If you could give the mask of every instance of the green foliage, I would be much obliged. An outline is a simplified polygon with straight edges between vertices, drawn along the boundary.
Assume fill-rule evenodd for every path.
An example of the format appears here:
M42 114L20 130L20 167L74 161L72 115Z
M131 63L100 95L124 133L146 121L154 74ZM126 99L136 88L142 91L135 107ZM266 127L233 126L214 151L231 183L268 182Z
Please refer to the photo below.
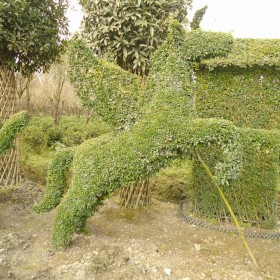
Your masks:
M8 66L17 71L21 71L25 76L41 69L46 70L56 59L62 50L64 39L67 32L67 21L64 15L67 5L67 1L63 0L44 0L38 1L16 0L11 0L7 1L0 1L0 62Z
M215 165L217 181L223 185L227 185L229 181L237 176L240 168L240 154L237 129L229 121L210 119L193 119L193 84L191 83L192 67L191 61L217 54L226 54L225 50L230 48L232 40L230 36L221 34L194 32L199 37L195 42L207 39L207 41L196 48L195 57L191 56L190 49L195 49L188 37L194 38L195 34L186 34L183 28L176 22L171 22L169 34L167 40L155 55L147 87L153 94L152 100L146 107L142 120L138 121L131 129L120 133L110 139L95 141L89 140L77 148L73 163L73 178L71 187L59 205L56 213L53 237L53 243L55 247L66 246L70 241L74 233L83 229L87 219L97 210L106 196L116 189L150 177L162 168L167 166L177 158L184 158L200 143L207 145L218 144L224 154L224 158ZM215 50L210 44L215 41ZM189 60L185 59L188 55Z
M66 148L59 151L55 154L48 168L48 177L47 186L42 200L39 204L34 207L34 210L38 213L49 211L55 207L59 204L65 190L67 186L67 175L70 165L72 162L75 150L75 146L70 148Z
M83 142L87 139L93 138L108 132L112 130L110 127L100 120L96 118L91 119L86 126L84 116L79 119L73 116L62 116L59 126L55 128L61 135L61 143L55 143L49 148L47 142L50 142L49 135L49 131L53 131L53 121L51 117L36 117L31 120L29 124L20 135L21 139L20 152L21 156L20 161L20 166L22 174L24 177L41 184L45 186L46 181L48 166L51 162L54 155L54 150L63 147L63 146L70 147L81 144Z
M60 143L62 139L62 134L60 130L55 127L50 127L47 132L47 146L50 147L54 145L56 145L54 144L58 142Z
M192 22L190 24L191 29L194 30L198 29L200 28L200 24L203 18L208 7L207 5L202 8L196 11L193 18Z
M277 185L277 156L279 160L279 132L249 129L253 128L280 129L280 116L279 112L280 104L279 94L280 90L279 75L279 54L280 40L237 39L233 48L227 57L222 57L201 61L197 77L195 100L196 113L197 117L216 117L230 120L240 127L241 141L243 148L243 168L240 177L230 183L229 187L223 189L236 215L242 221L267 227L273 227L277 221L275 209ZM203 168L196 162L194 166L194 186L192 198L194 213L208 217L222 219L226 218L230 215L221 201L219 196L213 189L214 185L210 182ZM224 157L213 147L208 149L201 147L200 151L209 166L216 163L217 158Z
M239 129L243 151L241 175L235 180L230 181L229 186L222 188L235 214L240 221L268 228L274 227L277 221L276 201L277 193L277 185L279 173L280 153L280 131L274 131L260 130L246 128ZM194 213L210 218L223 219L230 219L230 215L225 205L221 203L221 199L215 188L213 182L209 178L204 169L196 159L194 164L193 175L194 186L191 190L192 209ZM200 146L198 149L199 153L203 155L203 159L212 170L218 158L223 158L219 148L213 145L210 147Z
M219 33L204 32L197 30L186 33L177 22L172 21L166 42L154 54L152 66L148 79L140 92L144 92L151 101L143 107L138 105L141 99L134 102L138 116L128 124L131 128L106 139L88 140L76 149L73 162L73 178L71 187L62 200L64 182L60 183L57 194L50 189L48 195L54 202L48 210L56 205L61 200L56 214L53 236L54 247L66 246L70 241L74 233L82 230L87 220L100 206L105 198L116 189L148 178L177 159L184 159L189 155L194 155L193 150L198 149L201 154L206 157L206 162L211 168L217 183L227 195L234 210L239 218L256 222L265 227L272 227L275 223L275 203L277 180L277 166L279 162L279 132L244 129L238 129L232 122L219 119L193 119L199 112L199 95L194 96L194 83L192 83L193 66L203 58L211 58L218 55L223 56L230 52L233 41L231 36ZM77 87L82 87L84 78L90 73L95 73L92 77L96 82L90 84L89 80L85 79L86 88L81 90L86 102L98 100L99 104L91 103L91 107L106 105L102 109L104 114L110 111L114 102L103 101L106 91L113 89L110 93L112 98L121 93L121 88L128 88L122 77L117 84L116 79L110 80L113 65L92 56L83 42L76 40L72 58L79 57L82 62L71 73L73 81L78 80ZM204 170L195 162L194 173L195 194L192 194L194 210L209 217L218 216L225 219L228 215L211 184ZM115 111L120 110L120 104L125 108L129 108L121 118L117 117L118 124L123 124L130 110L134 111L126 99L119 98ZM123 77L137 81L137 77L118 68L113 68ZM58 173L58 181L64 178L62 172ZM247 215L250 210L254 217ZM114 122L115 114L110 117ZM100 65L107 65L103 69ZM134 82L128 85L135 86ZM99 91L103 92L98 96Z
M263 128L280 128L280 116L279 112L280 104L279 91L280 93L279 73L280 57L279 53L280 45L280 40L240 39L238 39L228 57L205 60L200 63L200 68L197 79L196 106L198 116L224 118L232 121L237 125L242 127Z
M148 97L144 90L144 84L139 76L135 75L123 70L119 66L101 59L94 55L83 40L78 39L72 41L69 45L69 74L70 80L74 86L77 94L81 99L84 105L94 108L94 111L105 121L109 124L117 127L123 129L128 127L137 120L144 104Z
M216 32L205 32L199 29L192 31L187 33L186 39L184 43L184 49L185 59L193 61L200 61L202 57L206 59L213 58L217 56L222 57L226 57L232 49L234 42L233 37L229 34L222 33Z
M177 202L188 196L193 184L192 181L192 161L184 159L185 160L177 160L170 166L165 169L160 170L155 176L150 179L149 183L151 187L153 196L154 197L159 200L168 201L172 201Z
M7 149L11 148L12 145L15 137L16 137L17 133L25 127L29 121L29 117L27 113L28 112L22 111L14 115L4 123L2 127L0 129L0 155L4 153Z
M21 136L22 144L24 145L24 149L30 152L39 154L51 148L52 149L59 143L67 147L71 147L80 144L86 140L92 138L97 137L105 133L108 133L111 129L110 127L100 120L96 118L90 120L88 124L85 124L85 120L82 116L79 120L78 118L71 116L63 116L59 125L54 128L53 122L51 117L35 117L30 121L29 126L25 128Z
M23 133L24 134L20 137L23 139L25 145L26 143L35 153L40 154L46 147L47 140L46 135L46 133L39 128L41 127L35 127L33 130L32 127L28 127Z
M203 60L201 63L202 66L210 70L219 67L226 67L231 66L241 68L245 68L250 69L250 67L258 66L259 67L265 68L273 66L280 66L280 55L279 51L280 47L280 39L236 39L233 47L231 51L228 56L224 57L217 57L213 59L209 60Z
M23 149L26 145L21 142L20 149L20 154L19 163L22 177L43 186L44 185L46 184L46 180L48 167L52 159L54 152L54 151L49 149L47 150L40 151L40 153L39 154L33 151Z
M78 39L72 41L69 47L69 62L70 66L69 73L70 79L77 91L77 95L82 99L84 105L94 108L95 112L108 123L121 129L126 129L139 119L144 111L145 106L152 98L154 94L154 89L158 83L159 76L156 69L157 65L155 63L153 72L149 74L148 82L144 83L139 76L130 73L113 64L94 56L83 40ZM186 34L183 30L174 26L174 30L170 33L168 41L173 36L184 36L184 42L174 42L182 44L183 52L188 60L198 60L202 57L206 58L217 55L226 55L232 47L233 40L231 36L220 33L207 32L203 32L199 30L193 31ZM167 48L167 44L154 56L156 57ZM161 59L157 63L161 66L164 58L164 54ZM187 60L185 65L190 65ZM189 83L187 87L192 87Z
M185 118L181 117L178 123L173 121L165 114L167 118L150 121L151 123L144 122L137 124L133 127L132 132L125 132L108 142L102 141L96 146L89 140L80 146L76 152L73 164L74 171L72 185L58 207L55 222L53 240L54 247L66 246L69 242L73 234L82 229L86 221L98 208L102 203L105 197L119 187L128 185L134 182L148 178L167 165L173 160L178 157L184 158L187 152L190 152L192 147L200 142L204 142L208 145L217 141L225 143L228 138L235 138L235 129L231 124L225 121L213 120L202 120L188 121L189 117ZM229 168L226 179L236 176L236 171L231 174L233 168ZM168 131L164 133L164 123L168 123L168 118L170 124ZM217 166L223 165L228 168L229 162L220 162ZM239 169L239 162L236 160L233 167ZM232 154L236 154L238 160L238 152L232 151ZM155 127L159 129L155 133ZM171 108L175 111L175 106ZM179 105L178 101L174 104Z
M108 52L114 55L114 61L124 69L143 75L147 74L151 57L154 52L166 37L167 31L167 21L170 16L182 22L186 18L187 10L191 5L193 0L184 1L186 0L163 0L159 1L155 0L140 0L136 1L124 0L120 1L110 0L106 1L90 0L81 0L80 2L83 7L85 14L83 21L84 25L84 35L91 44L93 52L100 56L104 56Z
M34 207L34 210L38 213L47 212L51 210L57 206L60 202L67 188L67 174L69 170L71 164L77 147L73 146L75 147L65 148L55 153L49 165L48 169L47 184L43 199L39 204ZM113 136L110 134L105 134L98 137L91 139L92 149L100 143L107 142Z
M251 68L239 68L235 67L221 68L219 67L212 71L204 70L200 71L197 76L196 107L198 116L224 118L232 121L237 125L241 127L264 128L268 129L275 128L280 129L280 115L279 111L280 105L279 91L280 93L279 71L273 67L264 69L256 66ZM259 81L261 76L264 77L263 81Z

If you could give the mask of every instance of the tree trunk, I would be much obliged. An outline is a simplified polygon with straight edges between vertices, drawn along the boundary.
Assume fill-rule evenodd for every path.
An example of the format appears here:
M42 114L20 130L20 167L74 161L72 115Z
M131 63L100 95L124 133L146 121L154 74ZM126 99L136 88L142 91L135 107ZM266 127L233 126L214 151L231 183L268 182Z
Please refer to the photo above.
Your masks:
M0 121L2 122L6 121L9 117L18 111L18 103L16 91L16 85L15 80L14 71L5 65L0 61ZM0 157L0 186L5 186L17 184L19 181L19 166L18 162L17 141L15 141L14 148L6 152L4 155Z
M30 88L30 81L28 81L28 84L26 86L26 108L27 112L29 112L30 114L31 110L31 103Z
M130 185L131 186L121 188L119 196L120 196L120 203L123 207L128 208L134 208L136 209L142 207L146 207L150 205L151 201L151 194L150 185L148 180L146 180Z

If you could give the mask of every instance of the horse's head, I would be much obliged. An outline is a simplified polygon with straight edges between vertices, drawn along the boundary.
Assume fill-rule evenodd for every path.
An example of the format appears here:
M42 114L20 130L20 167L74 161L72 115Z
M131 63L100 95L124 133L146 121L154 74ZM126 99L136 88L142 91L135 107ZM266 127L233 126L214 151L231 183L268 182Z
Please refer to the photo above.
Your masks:
M190 61L199 61L203 59L210 58L218 56L226 56L231 50L234 41L232 35L227 33L217 32L203 31L199 29L191 31L186 31L182 25L178 21L172 20L169 25L168 35L167 39L165 43L165 47L169 46L173 52L179 53L184 57Z
M217 56L226 56L231 50L233 43L233 38L230 34L218 32L203 31L199 30L195 30L186 33L185 39L182 50L185 54L187 58L193 61L199 61L203 59L216 57Z

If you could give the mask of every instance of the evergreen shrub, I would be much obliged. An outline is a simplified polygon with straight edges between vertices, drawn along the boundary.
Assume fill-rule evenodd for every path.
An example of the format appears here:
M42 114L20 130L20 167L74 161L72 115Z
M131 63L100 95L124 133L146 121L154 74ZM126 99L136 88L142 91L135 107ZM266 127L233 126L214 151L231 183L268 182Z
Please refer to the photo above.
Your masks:
M60 149L63 147L72 147L80 144L89 138L93 138L108 132L111 131L110 126L106 124L98 118L92 118L86 125L84 116L79 119L73 116L62 116L59 126L54 127L52 118L47 116L33 117L29 124L23 131L20 136L21 140L20 150L21 154L20 163L22 175L28 179L44 185L46 184L46 180L48 169L48 164L50 164L55 153L55 149ZM58 134L60 138L55 138L52 136Z
M102 57L110 52L117 64L126 70L143 75L147 75L152 55L157 48L161 45L167 36L168 20L170 16L182 22L186 19L187 11L191 6L193 0L142 0L136 1L124 0L120 1L110 0L105 1L91 0L82 0L80 2L85 12L83 20L83 35L91 44L92 51Z

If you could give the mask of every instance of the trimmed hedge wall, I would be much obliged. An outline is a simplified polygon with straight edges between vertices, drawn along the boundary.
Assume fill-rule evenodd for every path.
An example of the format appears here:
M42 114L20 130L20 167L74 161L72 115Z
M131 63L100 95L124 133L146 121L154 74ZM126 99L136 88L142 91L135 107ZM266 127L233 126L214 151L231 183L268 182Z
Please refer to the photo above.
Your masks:
M280 150L280 132L276 130L266 130L243 128L245 129L239 129L242 146L242 166L240 176L235 180L231 180L229 186L221 186L231 206L239 220L252 224L256 224L266 228L273 228L277 223L276 203L277 185L279 176ZM209 178L204 169L199 163L196 158L193 170L193 174L194 186L191 190L191 203L192 211L206 217L222 220L226 218L230 220L230 215L226 207L222 201L213 183ZM218 159L223 157L220 150L214 145L207 147L199 147L198 150L209 167L214 170L214 165Z
M214 117L227 119L232 121L238 126L243 127L260 128L267 129L276 128L280 129L280 44L280 40L272 39L238 39L234 41L234 46L227 57L217 57L213 59L205 60L200 63L197 75L197 88L195 96L196 108L198 117Z
M249 68L239 68L231 66L224 68L218 67L211 71L207 69L201 69L197 75L196 104L196 110L198 117L214 117L227 119L232 121L238 126L242 127L263 128L267 129L276 128L280 129L280 68L275 67L263 68L256 66ZM265 77L262 79L259 77Z
M266 131L260 129L280 129L280 40L237 39L232 50L227 57L219 57L201 62L197 76L195 99L195 109L198 117L214 117L232 120L236 126L243 127L240 131L243 148L243 165L241 176L236 180L231 182L229 187L223 189L239 220L258 224L264 227L273 227L276 223L276 199L278 172L280 131ZM229 217L229 214L210 180L198 161L194 161L194 188L192 192L192 209L194 213L211 218L223 219ZM199 148L207 164L211 167L215 161L222 156L213 146L209 148ZM258 130L249 128L258 128Z

